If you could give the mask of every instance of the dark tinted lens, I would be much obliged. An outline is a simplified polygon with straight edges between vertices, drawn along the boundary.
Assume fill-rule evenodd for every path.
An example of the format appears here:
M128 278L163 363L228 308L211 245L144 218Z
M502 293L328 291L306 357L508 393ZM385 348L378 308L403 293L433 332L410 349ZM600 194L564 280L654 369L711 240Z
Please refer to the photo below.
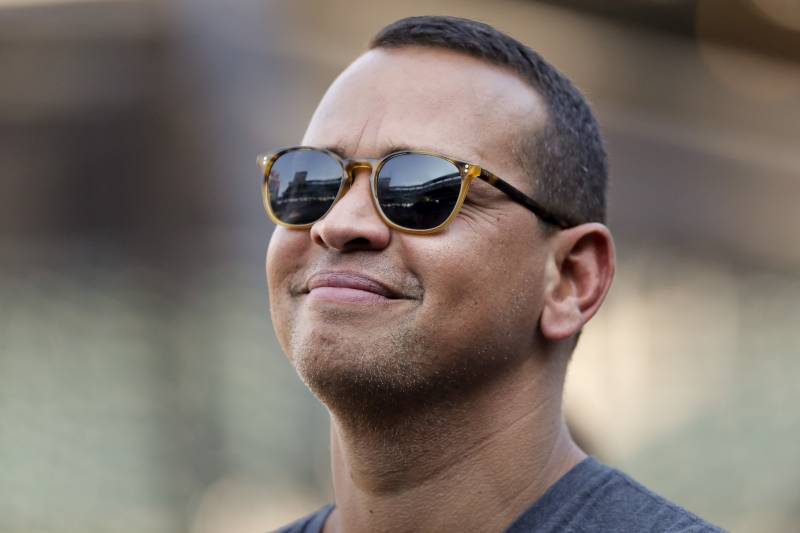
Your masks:
M378 179L377 194L380 206L387 218L396 224L411 229L432 229L443 223L451 213L457 204L462 180L458 168L451 162L436 156L417 154L403 154L394 157L386 162L381 169Z
M319 220L328 210L335 200L342 182L342 168L338 161L327 153L310 150L294 150L282 154L272 165L268 179L268 190L270 206L275 216L281 221L288 224L308 224Z

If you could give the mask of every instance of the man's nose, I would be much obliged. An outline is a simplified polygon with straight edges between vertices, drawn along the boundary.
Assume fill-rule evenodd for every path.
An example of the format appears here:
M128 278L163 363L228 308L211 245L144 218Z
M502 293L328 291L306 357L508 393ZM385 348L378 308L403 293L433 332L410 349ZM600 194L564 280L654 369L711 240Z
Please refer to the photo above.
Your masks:
M311 239L321 246L340 251L363 250L381 250L388 246L391 239L391 230L383 221L373 204L370 186L370 171L366 168L354 170L355 176L350 188L329 211L324 218L313 225L310 230Z

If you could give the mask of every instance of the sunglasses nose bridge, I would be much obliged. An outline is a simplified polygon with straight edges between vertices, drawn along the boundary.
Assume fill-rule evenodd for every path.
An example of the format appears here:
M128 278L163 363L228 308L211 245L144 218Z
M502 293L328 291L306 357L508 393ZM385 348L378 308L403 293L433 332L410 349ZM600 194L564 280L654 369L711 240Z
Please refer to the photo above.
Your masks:
M375 167L375 162L371 160L358 160L356 161L348 161L346 165L347 172L351 182L354 181L357 173L367 171L371 177Z

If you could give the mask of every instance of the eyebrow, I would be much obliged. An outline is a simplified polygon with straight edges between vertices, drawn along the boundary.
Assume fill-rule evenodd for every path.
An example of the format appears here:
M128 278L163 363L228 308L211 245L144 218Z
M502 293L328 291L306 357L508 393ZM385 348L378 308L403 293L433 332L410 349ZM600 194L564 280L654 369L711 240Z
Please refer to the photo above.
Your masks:
M377 159L378 159L397 152L412 151L423 152L440 153L439 151L421 147L412 147L405 144L393 143L388 145L385 149L381 151L381 155ZM329 151L344 159L351 158L347 155L347 151L341 144L332 144L334 145L323 146L321 148Z
M345 151L341 145L328 145L319 147L320 148L331 152L344 159L348 158L346 157Z

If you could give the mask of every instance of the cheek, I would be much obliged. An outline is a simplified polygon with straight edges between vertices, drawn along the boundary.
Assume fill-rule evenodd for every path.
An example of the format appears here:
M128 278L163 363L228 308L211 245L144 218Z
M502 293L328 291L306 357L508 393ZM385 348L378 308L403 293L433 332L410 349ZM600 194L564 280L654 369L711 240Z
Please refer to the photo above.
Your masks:
M272 322L281 345L286 349L294 321L295 310L293 308L289 289L301 267L305 256L305 243L308 239L308 232L292 231L279 227L274 231L267 250L266 261L266 273Z
M271 296L283 290L288 290L287 284L303 265L310 240L308 231L298 231L277 227L273 233L267 249L266 266L267 280Z
M282 228L276 228L271 237L267 248L266 261L266 276L270 299L272 302L277 294L277 287L279 286L281 278L286 276L281 274L286 271L285 261L286 257L284 250L286 248L285 239L282 235L283 231Z
M469 342L505 343L515 335L520 343L532 338L536 330L541 304L541 266L541 258L534 255L531 245L499 235L493 235L458 243L440 242L418 247L412 258L414 268L425 286L425 301L423 319L426 324L436 324L441 337L457 343L459 338Z

